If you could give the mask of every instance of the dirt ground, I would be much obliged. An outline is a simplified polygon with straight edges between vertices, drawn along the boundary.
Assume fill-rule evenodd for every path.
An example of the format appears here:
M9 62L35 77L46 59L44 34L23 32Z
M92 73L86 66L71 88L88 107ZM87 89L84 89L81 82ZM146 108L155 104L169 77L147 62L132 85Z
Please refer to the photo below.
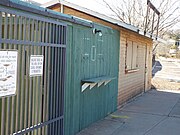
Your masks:
M152 88L158 89L162 89L163 91L163 89L174 90L179 90L180 92L180 83L178 82L171 82L168 80L157 78L153 78L152 81Z

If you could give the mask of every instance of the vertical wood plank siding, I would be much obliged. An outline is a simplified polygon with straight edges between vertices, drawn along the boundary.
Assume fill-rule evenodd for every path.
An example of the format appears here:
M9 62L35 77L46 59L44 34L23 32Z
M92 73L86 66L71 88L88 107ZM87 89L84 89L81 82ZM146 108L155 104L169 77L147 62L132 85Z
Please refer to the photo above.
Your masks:
M120 31L120 41L119 70L119 76L118 95L118 105L120 106L136 95L144 91L144 87L145 83L144 81L145 71L145 57L146 45L149 46L150 50L149 59L151 60L147 63L148 79L148 87L150 90L151 86L151 73L152 63L151 59L152 55L152 41L151 39L144 36L142 36L136 33L118 26L110 23L101 19L72 8L67 6L63 6L64 8L63 10L65 14L68 14L82 18L93 21L94 22L108 26L119 31ZM127 38L136 43L137 43L138 47L138 60L137 60L140 67L139 71L135 73L129 74L125 74L125 64L126 40ZM57 4L48 8L55 10L60 12L61 11L60 7L61 8L60 4Z
M118 79L118 72L119 50L119 32L108 28L97 25L95 25L95 28L102 30L103 36L101 37L97 34L92 34L92 29L86 28L87 27L73 25L68 27L67 51L67 73L65 97L65 135L72 135L78 132L92 123L98 120L103 118L107 115L116 110L117 106ZM116 77L116 79L111 82L107 85L98 87L96 86L92 89L87 88L84 92L81 92L81 80L84 79L96 77L103 76L103 75ZM91 54L90 54L92 45L96 47L96 60L94 61L91 60ZM87 57L83 56L87 53ZM97 54L103 54L101 55Z

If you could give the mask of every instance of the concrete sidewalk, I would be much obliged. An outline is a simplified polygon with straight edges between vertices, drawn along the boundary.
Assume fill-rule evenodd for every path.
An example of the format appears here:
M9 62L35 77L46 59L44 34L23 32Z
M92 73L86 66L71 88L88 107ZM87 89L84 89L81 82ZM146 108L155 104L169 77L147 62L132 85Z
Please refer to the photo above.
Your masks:
M95 123L91 125L86 129L77 134L78 135L180 135L180 94L178 93L173 93L161 91L152 90L137 98L133 101L122 108L118 110L104 119Z
M159 59L156 59L156 61L153 67L152 74L154 79L155 76L155 78L159 78L171 81L172 82L179 82L180 84L180 60L178 59L173 59L160 57Z

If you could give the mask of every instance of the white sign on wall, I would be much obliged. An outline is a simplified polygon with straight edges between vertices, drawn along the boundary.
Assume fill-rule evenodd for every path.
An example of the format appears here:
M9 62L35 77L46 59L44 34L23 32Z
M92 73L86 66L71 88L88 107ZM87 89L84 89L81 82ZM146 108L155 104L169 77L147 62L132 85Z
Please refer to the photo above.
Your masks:
M42 76L43 72L43 57L44 59L43 55L31 55L30 58L30 75L31 77L36 76Z
M8 96L16 94L17 77L17 68L18 52L16 51L10 51L6 50L8 51L0 51L0 97Z

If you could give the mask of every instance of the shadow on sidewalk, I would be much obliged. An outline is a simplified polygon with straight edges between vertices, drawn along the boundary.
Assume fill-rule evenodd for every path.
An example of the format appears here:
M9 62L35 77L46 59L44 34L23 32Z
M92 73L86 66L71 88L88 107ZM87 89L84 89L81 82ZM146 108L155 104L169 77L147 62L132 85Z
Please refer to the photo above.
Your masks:
M152 67L153 65L152 73L152 77L154 77L156 73L162 70L162 66L160 62L161 61L155 60L157 61L153 62L153 63Z
M143 134L150 135L169 135L171 134L176 135L180 135L179 125L180 123L180 92L178 93L171 91L159 91L155 89L153 89L142 95L135 98L128 103L123 107L119 109L115 112L111 114L104 119L97 122L91 125L87 128L82 131L78 134L76 135L145 135Z

